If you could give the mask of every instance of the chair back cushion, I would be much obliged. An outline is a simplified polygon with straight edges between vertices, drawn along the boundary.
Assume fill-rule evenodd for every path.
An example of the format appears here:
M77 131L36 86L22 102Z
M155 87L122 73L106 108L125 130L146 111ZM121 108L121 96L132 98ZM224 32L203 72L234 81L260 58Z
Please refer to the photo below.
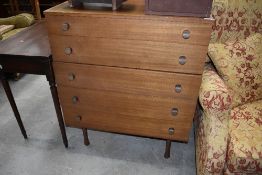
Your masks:
M233 96L233 106L235 106L260 99L262 99L262 34L258 33L250 36L246 39L239 40L232 42L227 42L224 44L220 44L218 43L209 45L209 55L215 66L218 72L221 76L225 82L228 87L231 88L234 93Z
M262 33L262 0L213 0L212 16L215 20L213 27L213 32L211 36L211 43L218 42L223 43L230 40L244 39L251 35L255 33Z

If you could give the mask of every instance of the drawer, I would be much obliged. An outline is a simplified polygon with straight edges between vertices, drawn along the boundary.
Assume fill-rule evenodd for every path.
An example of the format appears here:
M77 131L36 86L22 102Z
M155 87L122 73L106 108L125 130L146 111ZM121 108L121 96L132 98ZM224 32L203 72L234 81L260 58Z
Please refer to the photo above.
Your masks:
M96 38L111 38L124 39L135 40L154 41L182 43L189 44L202 45L207 46L209 42L210 38L210 34L212 29L212 22L203 19L193 18L180 18L176 17L158 18L146 17L146 15L138 16L128 16L114 15L103 16L95 15L88 15L87 13L85 17L81 16L72 16L48 15L47 13L47 25L49 34L63 35L80 36L86 36Z
M193 117L197 100L191 100L176 98L170 98L150 96L115 92L109 91L82 89L75 88L62 86L58 86L58 91L62 106L63 107L71 108L75 108L79 111L103 111L103 112L111 115L135 117L144 118L159 119L169 121L171 121L175 119L181 121L191 121Z
M189 137L189 135L192 125L192 120L187 123L183 122L174 122L154 119L140 118L131 117L121 115L121 117L114 115L107 114L101 111L88 112L90 111L83 112L83 115L80 116L74 108L70 108L66 107L63 111L64 111L65 119L66 126L78 128L84 128L116 133L128 134L133 135L143 136L155 138L173 140L187 142ZM174 134L169 135L169 128L174 128Z
M144 95L158 97L163 97L171 99L176 98L188 99L193 100L197 99L198 95L198 91L200 86L201 80L201 76L196 75L192 75L173 73L153 71L111 67L90 65L74 64L70 63L54 62L54 68L56 79L58 86L66 86L80 88L84 88L96 90L115 91L113 92L126 93L136 95Z
M202 74L204 62L205 62L207 50L207 46L193 45L149 41L131 40L115 39L101 38L83 37L67 36L49 35L53 56L55 61L71 62L93 64L113 66L136 68L143 69L158 70L174 72Z
M168 138L177 139L185 141L187 140L189 129L191 128L196 104L196 100L175 99L169 99L169 98L130 94L107 91L103 91L84 89L80 89L68 87L58 86L58 92L63 111L66 125L76 127L87 127L93 129L115 132L162 138ZM168 128L174 128L177 133L173 135L168 134Z

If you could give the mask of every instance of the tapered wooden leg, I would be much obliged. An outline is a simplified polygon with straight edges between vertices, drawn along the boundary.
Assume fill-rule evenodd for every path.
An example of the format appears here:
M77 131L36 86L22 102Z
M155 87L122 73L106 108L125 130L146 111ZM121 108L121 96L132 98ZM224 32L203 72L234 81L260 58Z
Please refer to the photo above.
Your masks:
M68 142L65 129L64 121L62 116L61 107L60 109L60 104L58 96L57 89L55 85L56 84L50 84L50 88L52 95L53 100L56 112L58 121L59 123L60 130L62 135L63 142L66 148L68 147Z
M84 143L86 146L90 145L89 138L88 137L88 133L86 128L84 128L82 129L84 138Z
M4 74L1 75L1 80L5 91L8 98L8 99L13 111L19 126L22 134L26 140L28 138L26 132L26 131L23 124L18 110L12 93L8 82Z
M58 95L57 88L55 80L54 71L53 72L52 62L50 61L47 65L48 68L46 69L48 70L46 76L47 80L48 80L52 96L56 112L59 125L63 141L65 147L68 148L68 142L66 133L65 126L61 109L60 104L59 98ZM52 60L51 56L50 59L51 60Z
M39 0L34 0L34 2L35 8L34 6L36 13L37 19L40 20L41 20L41 12L40 7Z
M171 142L171 140L167 140L166 143L165 153L164 156L166 159L170 158Z

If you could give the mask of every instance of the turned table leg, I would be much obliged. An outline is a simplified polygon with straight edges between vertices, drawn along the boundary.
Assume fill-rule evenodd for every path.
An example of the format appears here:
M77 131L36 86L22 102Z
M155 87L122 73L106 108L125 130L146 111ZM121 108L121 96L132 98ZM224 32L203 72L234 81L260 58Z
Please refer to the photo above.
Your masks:
M23 136L24 136L25 140L26 139L28 138L26 132L26 131L23 124L18 110L12 93L8 82L3 72L1 75L1 80L5 91L8 98L9 102L11 106L17 121Z
M84 138L84 144L87 146L90 144L88 136L88 132L86 128L84 128L82 129Z
M170 158L171 142L171 140L167 140L166 143L165 153L164 156L166 159Z

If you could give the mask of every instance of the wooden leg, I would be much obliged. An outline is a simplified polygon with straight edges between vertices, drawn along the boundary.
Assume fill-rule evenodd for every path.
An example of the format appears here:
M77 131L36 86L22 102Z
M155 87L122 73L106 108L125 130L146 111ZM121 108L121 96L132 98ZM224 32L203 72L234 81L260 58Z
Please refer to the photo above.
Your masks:
M90 145L89 138L88 137L88 133L86 128L84 128L82 129L84 138L84 143L86 146Z
M171 142L171 140L167 140L166 143L165 153L164 156L166 159L170 158Z
M14 0L14 3L16 11L16 12L14 13L19 14L20 11L19 4L17 0Z
M9 2L11 10L11 14L14 15L15 13L15 9L13 0L9 0Z
M65 127L62 113L60 105L60 103L58 95L57 88L55 80L54 73L52 65L52 62L50 61L46 66L47 66L46 71L47 69L46 76L46 77L49 83L52 96L56 112L59 125L63 141L65 147L68 148L68 142ZM50 60L53 60L52 59L50 56Z
M63 142L66 148L68 147L68 142L66 134L64 122L60 106L60 104L58 96L57 89L55 85L55 84L51 83L53 84L50 84L50 88L52 95L53 100L58 120L61 133L62 134Z
M34 2L35 8L34 6L36 13L37 19L40 20L41 20L41 12L40 7L39 0L34 0Z
M1 75L1 80L5 91L8 98L9 102L11 106L17 121L21 131L25 139L27 139L28 138L26 132L26 131L23 124L18 110L12 93L8 82L4 74Z

